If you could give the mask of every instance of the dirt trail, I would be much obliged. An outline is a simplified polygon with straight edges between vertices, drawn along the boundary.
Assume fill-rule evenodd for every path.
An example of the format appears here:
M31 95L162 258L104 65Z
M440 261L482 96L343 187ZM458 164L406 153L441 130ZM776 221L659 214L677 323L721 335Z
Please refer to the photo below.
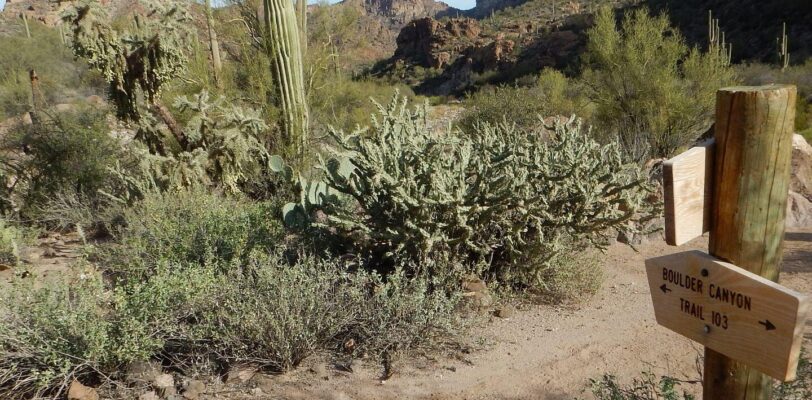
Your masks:
M274 399L354 399L358 400L393 399L469 400L482 399L589 399L588 380L609 372L624 380L646 371L692 380L698 379L697 359L703 349L689 340L658 326L655 322L643 265L645 258L692 249L707 249L707 238L701 238L678 249L660 242L644 245L638 254L627 246L613 245L602 259L608 279L596 296L577 308L531 306L509 319L495 319L481 331L472 333L471 341L484 340L494 343L485 350L470 354L466 360L442 360L402 366L397 374L384 384L378 381L381 371L373 367L358 369L352 374L328 370L329 380L318 379L304 367L294 374L264 379L263 391ZM784 285L806 293L812 293L812 230L787 233L784 270L781 281ZM806 340L812 340L812 324L807 323ZM702 390L698 384L684 387L695 393Z

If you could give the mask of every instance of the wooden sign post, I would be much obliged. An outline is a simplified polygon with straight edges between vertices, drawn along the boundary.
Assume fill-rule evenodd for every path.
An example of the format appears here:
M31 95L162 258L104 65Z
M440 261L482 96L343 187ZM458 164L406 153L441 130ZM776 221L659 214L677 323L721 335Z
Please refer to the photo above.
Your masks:
M771 85L758 87L732 87L717 91L715 144L692 150L666 163L664 169L666 208L666 234L669 244L679 245L710 230L710 256L694 252L647 260L647 270L658 322L705 345L704 399L761 400L770 398L771 381L765 373L782 380L794 379L803 326L808 302L806 297L776 284L781 264L791 160L791 146L797 94L795 86Z

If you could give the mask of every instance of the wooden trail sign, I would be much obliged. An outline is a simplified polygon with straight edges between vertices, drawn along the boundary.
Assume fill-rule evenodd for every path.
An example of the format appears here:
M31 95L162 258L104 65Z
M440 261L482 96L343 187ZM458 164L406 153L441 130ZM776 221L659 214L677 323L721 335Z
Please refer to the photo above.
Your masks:
M780 273L791 162L791 146L798 89L790 85L769 85L756 87L730 87L717 91L714 144L692 149L664 164L664 187L666 207L666 236L669 244L678 245L710 231L709 256L701 253L688 253L649 260L647 264L658 322L705 345L703 399L769 400L773 381L762 372L786 381L794 376L798 354L798 336L805 317L806 299L776 284ZM692 278L673 288L661 281L669 279L669 269L673 276ZM727 288L720 293L722 302L714 289Z
M690 251L646 260L647 274L657 322L662 325L726 356L745 363L772 377L784 381L795 379L806 314L809 306L808 298L769 280L717 259L699 251Z
M663 180L665 204L665 236L667 244L674 246L679 246L707 232L710 227L713 172L714 141L710 140L663 163Z

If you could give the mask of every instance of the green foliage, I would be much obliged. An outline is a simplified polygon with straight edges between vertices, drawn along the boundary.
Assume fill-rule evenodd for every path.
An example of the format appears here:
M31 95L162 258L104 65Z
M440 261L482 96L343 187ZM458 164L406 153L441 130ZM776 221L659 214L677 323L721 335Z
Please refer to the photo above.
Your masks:
M34 68L40 79L40 88L47 104L57 104L72 101L77 97L84 97L101 93L103 84L98 75L92 71L82 62L74 60L72 52L62 42L58 30L47 27L37 22L29 21L33 39L26 38L24 30L19 24L19 19L4 20L3 26L10 28L11 32L0 34L0 121L17 116L29 111L31 107L31 87L29 77L29 71Z
M545 117L565 115L569 116L574 114L587 119L591 111L587 108L587 102L580 93L575 83L570 81L560 72L551 68L544 68L534 85L522 87L517 85L511 86L487 87L473 93L466 101L469 107L462 118L461 125L469 130L482 123L497 124L506 121L515 125L521 129L529 131L544 127L538 116Z
M209 193L201 189L184 190L148 193L143 199L124 211L123 226L115 233L118 243L110 248L107 257L112 267L133 272L136 276L146 273L161 261L184 265L189 263L204 264L208 261L214 261L226 266L233 262L243 263L253 251L267 251L283 244L283 234L279 220L279 208L271 202L256 203L228 198Z
M139 95L143 95L152 104L156 103L165 84L185 71L187 59L183 51L187 47L189 18L185 8L175 1L165 2L146 0L140 2L148 9L147 18L136 16L129 29L117 30L108 23L109 18L104 7L92 0L87 0L66 12L63 18L71 27L73 52L76 56L87 60L90 65L101 72L109 85L108 94L116 109L120 118L140 120L141 112L138 105Z
M494 272L528 283L538 284L545 266L570 246L586 243L598 244L608 227L623 228L625 222L652 212L653 205L645 199L651 192L647 179L636 166L627 164L616 144L602 146L591 140L575 119L557 125L551 138L536 132L524 133L508 125L482 125L470 131L438 135L425 129L425 109L408 110L406 102L395 99L388 107L382 107L369 132L358 130L348 135L338 131L330 131L338 145L329 152L335 157L321 163L327 185L357 202L358 207L327 209L329 225L352 238L361 251L383 258L403 257L423 261L444 253L456 254L464 260L488 261ZM354 168L348 179L340 166L348 161ZM524 253L533 255L533 264L523 257Z
M0 264L5 265L15 265L19 260L20 250L24 243L24 235L21 230L11 225L4 219L0 219Z
M230 193L240 193L240 186L248 180L257 176L265 170L269 155L260 139L267 127L257 112L235 106L227 106L223 98L211 100L205 91L191 98L181 97L176 100L175 108L190 116L184 128L184 135L187 140L187 150L164 155L141 151L139 155L137 148L133 149L141 161L140 166L144 176L150 177L161 189L175 189L202 184L221 188ZM170 134L155 124L142 124L137 137L145 143L159 143Z
M86 109L58 114L39 125L21 129L3 139L0 172L7 182L13 181L14 185L6 184L14 190L7 193L4 202L21 212L24 217L51 225L59 219L57 215L49 215L52 203L66 196L81 199L90 210L96 208L104 202L97 192L109 187L113 178L109 170L123 154L122 146L107 133L109 129L103 111ZM23 148L27 154L22 157L19 152Z
M217 285L220 289L210 301L218 305L203 312L201 325L196 328L202 337L215 345L213 351L232 362L258 364L280 372L290 370L312 353L326 348L331 341L357 319L363 308L362 303L364 296L363 287L354 277L334 263L320 261L310 256L302 256L292 265L288 265L281 255L273 254L267 256L253 257L241 268L234 268L219 276Z
M615 377L611 375L604 375L601 380L591 380L592 390L593 395L599 400L693 400L695 396L685 393L680 393L678 390L682 382L676 379L666 376L661 377L658 381L656 376L652 373L645 373L639 378L635 378L631 384L627 386L617 382Z
M582 76L588 98L595 104L595 125L601 127L601 133L608 136L606 140L618 139L626 152L636 160L643 161L655 157L669 157L682 147L690 144L704 132L710 124L714 110L716 90L735 81L733 71L727 63L727 58L718 52L702 52L697 49L689 49L679 32L670 26L667 15L650 16L646 9L627 12L620 25L616 24L614 14L608 7L597 13L595 26L589 30L586 59L587 67Z
M39 396L57 398L66 393L68 386L73 379L88 382L111 376L129 362L149 359L162 350L169 339L189 337L182 322L189 316L211 306L207 301L217 289L212 275L203 268L198 268L193 275L179 272L184 270L161 264L149 281L127 280L114 288L106 288L100 275L89 268L70 282L57 282L43 288L37 288L24 281L17 281L12 290L1 294L0 315L0 396L10 399L26 399Z

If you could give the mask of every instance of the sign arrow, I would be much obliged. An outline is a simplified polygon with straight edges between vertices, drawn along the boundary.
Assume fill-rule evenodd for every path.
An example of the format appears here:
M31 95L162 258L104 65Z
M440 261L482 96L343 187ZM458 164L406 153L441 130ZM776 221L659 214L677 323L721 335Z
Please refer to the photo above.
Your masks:
M662 289L663 293L666 293L672 291L672 290L668 288L666 284L662 284L660 287L661 291Z
M766 321L759 321L758 323L764 326L767 331L774 330L776 329L775 325L774 325L768 320L764 320Z

